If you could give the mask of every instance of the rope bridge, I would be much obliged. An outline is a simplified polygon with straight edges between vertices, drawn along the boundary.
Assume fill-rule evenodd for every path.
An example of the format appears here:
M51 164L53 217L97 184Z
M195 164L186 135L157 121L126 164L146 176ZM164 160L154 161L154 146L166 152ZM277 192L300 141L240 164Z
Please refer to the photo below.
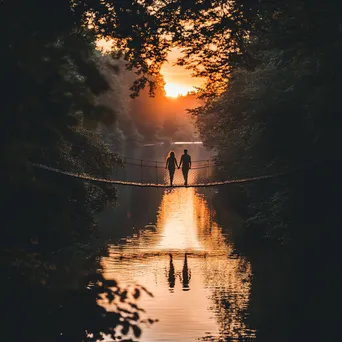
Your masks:
M71 172L41 164L32 163L33 167L89 181L96 182L130 186L163 188L170 187L169 171L165 169L165 162L155 161L149 161L130 158L122 158L123 162L117 164L113 170L111 179L106 179L92 176L88 174ZM217 164L210 160L192 161L192 166L188 174L188 183L187 187L210 187L234 183L241 183L266 179L284 175L284 173L277 173L253 177L237 179L219 179L216 173ZM173 187L184 187L184 179L181 169L176 169L174 174Z

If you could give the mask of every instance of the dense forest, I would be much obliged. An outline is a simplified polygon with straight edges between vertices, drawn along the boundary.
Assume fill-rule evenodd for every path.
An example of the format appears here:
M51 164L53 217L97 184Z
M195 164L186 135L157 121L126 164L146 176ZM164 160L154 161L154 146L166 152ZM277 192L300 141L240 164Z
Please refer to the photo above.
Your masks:
M1 49L2 101L1 167L3 228L1 242L2 265L4 274L3 291L6 297L8 320L13 322L2 332L7 341L17 341L30 335L34 341L83 340L96 341L102 331L117 336L118 332L108 326L122 325L121 335L127 335L129 328L138 337L142 320L134 303L141 291L128 293L119 288L113 292L107 288L117 286L114 282L107 283L95 272L80 281L73 305L94 301L93 310L83 321L84 326L72 326L71 336L58 335L58 327L47 327L38 337L39 319L33 321L31 311L34 303L41 316L63 315L57 310L67 298L55 298L53 303L45 304L49 293L54 290L55 272L62 254L72 257L73 251L83 249L96 235L94 215L109 203L115 203L117 199L116 189L112 186L61 177L33 167L32 162L48 165L71 171L110 178L112 167L120 163L121 145L197 135L189 121L184 118L184 108L198 106L190 111L206 146L214 151L221 168L217 171L233 178L285 171L287 176L264 183L257 183L221 191L219 195L246 218L244 237L256 240L270 239L280 245L295 246L297 253L305 244L307 254L324 241L330 247L338 240L340 181L340 132L342 124L339 88L342 71L341 53L342 49L342 3L338 1L279 0L269 1L135 0L73 1L61 0L52 3L41 0L25 1L3 1L0 5L0 15L3 40ZM192 70L195 76L206 78L207 82L199 92L199 103L193 94L185 97L174 114L165 95L160 70L171 47L182 48L183 56L178 63ZM94 303L99 293L107 292L109 302L118 297L132 304L123 321L123 312L107 313ZM103 55L96 47L99 39L111 39L113 48ZM9 309L17 306L23 308L22 313ZM68 307L68 317L72 319L72 309ZM95 285L87 291L89 281Z
M201 132L206 144L217 151L217 158L223 166L221 171L232 177L260 175L278 172L289 172L289 177L264 184L254 184L242 188L245 203L248 203L247 214L247 234L259 234L286 243L298 234L298 224L301 224L304 217L312 216L312 223L321 224L309 212L322 212L322 220L326 219L327 212L325 208L329 202L328 212L333 211L334 203L338 195L337 186L340 182L337 178L333 188L324 181L337 177L340 172L339 138L342 120L338 103L339 95L338 85L342 69L342 65L339 57L341 50L341 4L333 0L325 3L312 1L274 1L272 2L260 2L260 6L248 13L247 21L251 28L248 38L242 45L246 58L230 68L229 85L219 96L211 97L204 106L192 112L198 119ZM313 234L313 225L308 225L309 232L302 232L306 239Z

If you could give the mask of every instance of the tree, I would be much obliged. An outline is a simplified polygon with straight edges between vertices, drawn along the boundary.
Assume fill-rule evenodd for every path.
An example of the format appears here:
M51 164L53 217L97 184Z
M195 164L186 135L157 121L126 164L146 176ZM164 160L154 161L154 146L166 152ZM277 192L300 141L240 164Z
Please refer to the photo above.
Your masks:
M339 21L335 15L339 10L341 5L336 2L323 3L302 1L284 3L276 1L261 3L258 9L259 16L253 25L249 41L245 46L249 55L254 62L254 70L234 67L230 77L230 83L223 95L208 100L204 106L193 111L205 140L217 153L225 174L235 178L282 171L291 171L306 167L303 171L290 178L290 185L284 181L279 180L278 187L263 185L250 185L243 188L251 204L249 214L252 219L248 221L251 226L258 222L263 229L263 233L282 239L291 232L292 237L298 236L299 230L294 228L294 217L303 219L305 212L299 213L297 208L318 204L310 202L313 197L312 182L317 183L324 175L336 173L339 167L340 154L338 150L340 143L339 133L342 124L339 106L338 84L342 71L339 56L341 51ZM326 198L332 190L320 188L320 197ZM310 177L304 178L304 174L310 173ZM259 197L257 204L253 197ZM286 226L291 223L292 229Z
M148 13L146 4L140 6L139 1L128 2L92 1L71 2L64 0L48 4L41 0L34 0L29 3L22 1L1 3L0 17L3 40L1 52L2 72L2 132L0 136L2 175L2 194L4 198L2 209L4 222L1 243L3 269L5 279L20 279L21 286L41 295L42 301L52 294L49 287L40 292L43 279L39 276L35 277L37 263L45 264L49 256L59 250L86 241L94 234L94 213L102 208L107 201L116 201L116 192L112 186L98 185L32 168L31 162L41 163L77 173L86 173L109 178L113 165L119 160L103 143L96 131L98 124L112 124L116 114L106 106L99 104L98 97L110 89L110 85L101 71L98 55L95 51L95 42L98 37L110 37L116 40L115 55L123 54L128 63L128 67L135 69L138 77L132 89L135 93L150 80L165 54L160 37L152 35L157 28L154 17ZM101 329L109 329L108 325L93 330L97 337ZM24 308L23 316L30 317L30 308ZM3 292L10 296L16 294L13 287L11 292ZM139 335L139 329L135 324L133 330ZM18 203L22 203L20 210L18 215ZM88 292L85 285L82 292ZM137 23L133 26L132 19Z

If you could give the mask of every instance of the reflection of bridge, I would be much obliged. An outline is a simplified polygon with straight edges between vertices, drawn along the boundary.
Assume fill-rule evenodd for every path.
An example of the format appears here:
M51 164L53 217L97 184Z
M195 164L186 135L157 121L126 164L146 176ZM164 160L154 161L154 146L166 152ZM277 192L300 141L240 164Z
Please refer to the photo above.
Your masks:
M45 165L33 163L32 166L53 172L73 177L95 182L106 183L120 185L146 187L170 187L168 170L165 169L165 162L144 160L128 158L123 158L121 162L116 164L111 179L107 179L101 178L87 174L73 172L62 170ZM189 170L188 183L187 187L208 187L234 183L241 183L277 177L285 173L278 173L253 177L237 179L230 179L221 172L221 176L216 172L219 167L216 163L211 160L202 160L198 161L193 161L191 169ZM173 187L184 187L184 182L181 170L176 169L174 177Z

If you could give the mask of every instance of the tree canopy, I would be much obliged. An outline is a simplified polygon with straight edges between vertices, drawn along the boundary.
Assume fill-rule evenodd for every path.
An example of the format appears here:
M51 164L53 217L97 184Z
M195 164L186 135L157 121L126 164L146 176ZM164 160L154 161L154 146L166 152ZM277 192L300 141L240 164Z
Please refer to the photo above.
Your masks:
M299 215L298 210L306 200L308 208L312 195L311 183L313 179L318 183L323 174L335 174L340 164L340 132L342 124L339 101L339 83L342 75L341 62L339 57L342 50L340 20L341 4L333 0L325 3L313 1L261 1L257 7L257 16L250 22L251 30L244 44L249 59L253 61L252 68L247 68L243 63L232 67L228 85L223 93L208 100L205 105L193 111L206 144L215 151L223 167L221 171L235 177L284 171L302 170L306 174L310 174L310 179L304 180L301 172L295 174L290 180L290 185L280 180L278 186L256 185L243 187L250 206L250 224L254 226L257 221L268 236L272 230L274 237L281 239L294 233L295 215Z
M32 168L32 161L80 172L110 176L113 168L120 160L104 143L98 127L112 127L122 109L114 108L111 100L121 94L120 81L113 76L125 67L131 71L131 96L136 98L144 86L158 97L162 91L160 69L171 47L181 48L184 56L177 62L193 71L194 75L207 78L206 86L198 93L203 97L203 105L192 111L205 143L214 150L223 167L218 171L235 176L287 169L330 162L329 173L312 172L311 181L338 170L341 123L339 86L342 74L341 51L341 21L342 5L341 1L276 0L272 1L232 0L110 0L8 1L1 1L0 19L2 36L1 52L2 130L0 136L3 207L5 225L1 241L2 249L6 251L6 268L13 279L26 272L26 266L15 266L18 250L22 251L21 260L30 260L37 252L44 264L43 254L89 238L93 232L94 216L108 202L116 202L115 188L71 179L66 180ZM289 182L279 191L269 188L265 191L257 185L241 189L249 200L248 224L261 223L263 234L271 235L280 227L275 236L281 240L287 234L297 208L312 197L311 183L302 176L300 185ZM149 112L140 106L149 101L144 97L136 100L137 122L142 122L139 133L150 137L161 124L157 116L153 117L153 125L148 125ZM107 63L95 48L99 38L112 41L112 52L106 58L120 60L118 64ZM40 282L28 275L23 281L34 287ZM120 124L135 134L127 116ZM23 204L19 215L15 212L19 199ZM254 192L260 195L258 205L252 199ZM292 237L299 233L292 229Z

